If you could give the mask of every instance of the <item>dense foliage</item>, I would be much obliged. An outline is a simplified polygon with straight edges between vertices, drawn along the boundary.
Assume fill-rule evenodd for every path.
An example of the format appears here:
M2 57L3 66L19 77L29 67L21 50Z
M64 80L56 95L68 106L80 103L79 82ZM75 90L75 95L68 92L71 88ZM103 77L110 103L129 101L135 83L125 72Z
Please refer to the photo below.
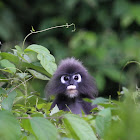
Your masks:
M126 140L132 139L139 140L140 138L139 132L139 128L140 119L139 121L140 111L140 90L137 86L136 92L131 92L124 88L122 92L118 92L119 101L115 101L111 100L111 96L109 99L102 98L100 97L92 101L92 104L98 104L97 108L93 109L91 115L85 115L84 112L82 116L81 116L66 112L60 111L56 105L51 112L49 110L50 106L50 102L46 102L46 99L40 97L40 93L36 92L32 87L31 81L34 81L35 79L48 80L55 70L56 66L54 57L50 54L49 50L44 47L40 45L33 44L22 50L20 46L16 46L12 53L0 52L1 61L0 59L1 73L1 84L3 88L0 88L0 139L7 140L49 140L73 140L71 139L80 140L98 140L102 139L109 140L121 139Z

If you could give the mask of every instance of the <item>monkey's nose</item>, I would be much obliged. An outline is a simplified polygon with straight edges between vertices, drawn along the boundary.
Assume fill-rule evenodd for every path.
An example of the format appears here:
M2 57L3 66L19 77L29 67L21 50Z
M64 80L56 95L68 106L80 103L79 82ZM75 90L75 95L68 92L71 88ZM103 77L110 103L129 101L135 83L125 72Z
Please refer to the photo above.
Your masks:
M67 85L67 90L75 90L76 88L76 86L74 85L69 85L68 87Z

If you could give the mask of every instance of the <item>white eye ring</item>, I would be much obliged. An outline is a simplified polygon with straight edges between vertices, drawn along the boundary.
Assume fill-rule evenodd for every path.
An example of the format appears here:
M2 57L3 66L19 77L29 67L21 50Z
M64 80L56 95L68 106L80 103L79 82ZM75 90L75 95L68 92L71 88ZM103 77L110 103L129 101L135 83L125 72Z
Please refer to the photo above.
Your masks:
M69 76L65 75L64 75L62 76L61 77L61 81L64 85L69 79Z
M81 75L79 74L75 74L74 76L73 74L73 79L78 82L78 83L82 81Z

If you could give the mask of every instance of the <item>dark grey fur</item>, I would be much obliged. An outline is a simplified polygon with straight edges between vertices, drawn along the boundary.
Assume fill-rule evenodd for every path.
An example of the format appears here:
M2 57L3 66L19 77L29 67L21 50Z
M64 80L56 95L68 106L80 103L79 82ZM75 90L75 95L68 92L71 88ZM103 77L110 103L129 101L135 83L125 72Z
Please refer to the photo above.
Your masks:
M73 58L68 58L66 59L61 61L61 62L57 69L52 78L49 82L47 86L47 96L51 95L55 95L56 97L53 103L52 102L51 110L57 103L57 105L60 110L68 111L72 110L71 111L76 114L80 114L82 113L81 111L82 109L85 113L86 114L90 114L90 111L97 106L92 106L91 103L84 101L83 98L85 98L94 99L95 97L98 93L96 85L94 79L89 75L87 70L86 69L82 64L82 63L77 60L76 60ZM61 81L60 79L62 75L67 74L76 74L74 73L78 73L81 75L82 79L83 80L79 83L78 84L77 88L78 92L79 93L77 97L71 98L66 95L66 85L61 83Z

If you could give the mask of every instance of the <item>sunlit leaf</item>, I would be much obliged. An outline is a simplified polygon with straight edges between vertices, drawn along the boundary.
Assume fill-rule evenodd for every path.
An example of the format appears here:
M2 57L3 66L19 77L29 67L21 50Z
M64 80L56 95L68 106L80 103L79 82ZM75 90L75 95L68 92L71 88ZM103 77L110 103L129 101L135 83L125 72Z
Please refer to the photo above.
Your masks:
M33 45L28 46L25 50L25 52L32 51L37 53L38 54L37 57L39 61L40 59L40 62L43 67L46 71L52 75L55 71L57 67L55 63L55 59L50 53L48 49L40 45L33 44Z

